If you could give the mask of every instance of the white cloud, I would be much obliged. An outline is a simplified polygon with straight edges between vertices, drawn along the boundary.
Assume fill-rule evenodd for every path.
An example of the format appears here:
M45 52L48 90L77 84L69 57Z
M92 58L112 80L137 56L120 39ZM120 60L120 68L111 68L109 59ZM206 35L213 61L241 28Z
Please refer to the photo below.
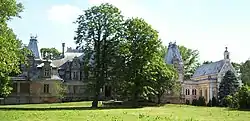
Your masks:
M60 5L52 6L48 11L48 19L54 22L56 22L62 24L70 24L75 21L78 16L81 12L81 9L75 6L71 6L71 5L66 4L64 5Z

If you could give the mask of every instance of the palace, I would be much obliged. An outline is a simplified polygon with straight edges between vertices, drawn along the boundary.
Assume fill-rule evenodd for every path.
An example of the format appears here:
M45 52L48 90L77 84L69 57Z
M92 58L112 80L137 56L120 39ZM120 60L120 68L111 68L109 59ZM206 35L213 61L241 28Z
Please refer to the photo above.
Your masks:
M31 37L28 45L28 49L32 51L33 55L29 57L29 69L22 65L21 69L22 73L15 77L10 77L13 81L13 89L11 94L0 103L7 104L11 104L34 103L48 103L61 101L58 96L58 88L62 83L66 88L66 93L64 101L71 101L90 100L91 96L90 92L86 90L87 88L84 74L83 69L83 52L80 50L69 48L68 47L65 53L65 43L62 43L62 52L61 57L55 60L51 60L41 56L38 48L37 41L37 37ZM110 97L110 90L107 88L104 96L104 92L101 92L101 98L107 96L105 97Z
M168 47L168 52L166 55L165 59L166 63L171 64L172 64L177 68L179 75L179 81L181 82L182 88L181 95L185 97L184 98L185 100L191 103L193 99L197 99L201 96L205 98L206 103L208 103L213 97L217 97L217 94L219 89L219 85L222 79L226 72L230 70L231 71L237 76L237 74L235 70L230 61L230 54L226 46L226 50L224 52L224 59L214 62L208 64L204 64L197 68L197 69L193 75L190 80L184 80L183 77L183 73L184 71L182 59L176 43L170 43ZM242 85L242 84L241 80L238 80L240 85Z
M66 93L64 96L63 101L73 101L90 100L92 95L87 89L87 84L85 74L83 71L83 56L84 54L81 50L69 48L65 51L65 43L62 43L62 52L61 56L57 59L51 60L44 54L40 55L37 43L37 37L31 37L28 45L28 49L32 51L33 55L28 57L29 67L21 66L21 74L11 78L13 81L13 89L11 94L6 98L2 101L0 101L0 104L11 104L34 103L47 103L58 102L62 101L58 96L60 92L58 92L60 85L63 84L66 88ZM230 62L229 53L226 47L224 54L224 59L219 61L208 64L204 64L199 67L195 72L191 79L192 80L184 80L184 66L182 58L176 43L170 43L168 47L168 51L165 57L165 62L168 64L172 64L177 70L180 78L176 81L181 84L182 89L180 95L175 95L169 91L164 94L161 99L163 103L185 103L185 100L190 102L194 99L196 99L202 96L206 99L206 103L207 102L212 99L213 96L217 96L219 85L226 71L231 70L236 74L235 70ZM101 99L111 99L111 87L105 85L101 91Z

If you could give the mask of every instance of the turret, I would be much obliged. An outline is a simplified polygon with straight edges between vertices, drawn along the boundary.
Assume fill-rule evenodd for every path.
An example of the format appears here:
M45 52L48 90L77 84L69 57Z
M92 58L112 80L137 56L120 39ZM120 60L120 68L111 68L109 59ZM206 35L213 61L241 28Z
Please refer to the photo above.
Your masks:
M224 56L224 60L230 60L230 54L227 49L229 48L225 47Z
M30 37L30 41L28 45L28 49L31 50L33 55L35 59L40 59L40 55L39 50L37 44L37 35L36 37L32 36Z

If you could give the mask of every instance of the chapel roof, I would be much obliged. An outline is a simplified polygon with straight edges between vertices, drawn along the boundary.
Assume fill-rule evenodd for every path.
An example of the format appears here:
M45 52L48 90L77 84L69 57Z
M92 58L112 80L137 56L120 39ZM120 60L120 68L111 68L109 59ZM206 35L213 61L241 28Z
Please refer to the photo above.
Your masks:
M219 60L221 61L212 62L214 63L204 64L197 68L197 69L193 75L192 77L195 78L193 77L197 77L205 75L210 75L219 73L225 63L225 61L223 60Z

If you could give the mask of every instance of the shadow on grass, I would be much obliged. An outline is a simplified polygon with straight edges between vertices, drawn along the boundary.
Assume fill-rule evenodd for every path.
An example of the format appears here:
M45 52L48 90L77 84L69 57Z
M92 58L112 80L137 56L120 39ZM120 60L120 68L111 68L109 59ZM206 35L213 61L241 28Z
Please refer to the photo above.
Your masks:
M8 111L12 110L27 111L43 111L58 110L101 110L116 109L133 109L144 108L142 107L100 107L96 108L88 107L56 107L40 108L25 108L19 107L21 108L17 107L0 107L0 110Z
M250 109L240 109L228 108L229 111L250 111Z

